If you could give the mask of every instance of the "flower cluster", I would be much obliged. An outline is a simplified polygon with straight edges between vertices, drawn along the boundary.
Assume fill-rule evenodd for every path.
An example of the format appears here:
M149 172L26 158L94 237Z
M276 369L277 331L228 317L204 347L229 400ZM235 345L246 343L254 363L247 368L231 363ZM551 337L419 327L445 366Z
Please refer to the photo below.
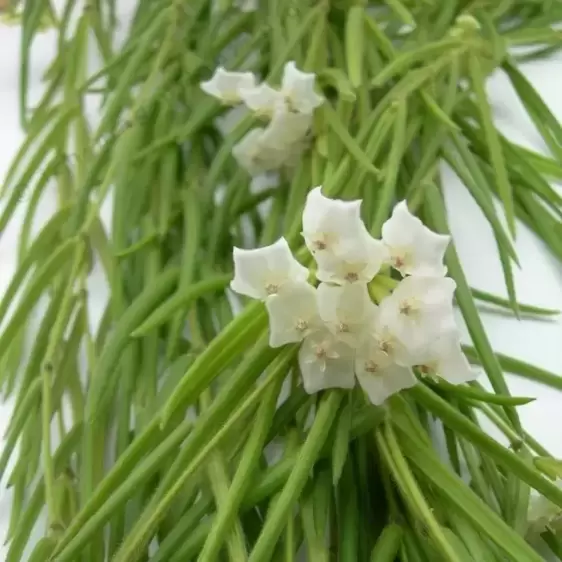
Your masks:
M412 368L417 367L421 375L441 377L454 384L474 379L475 375L462 352L453 314L454 281L446 276L443 258L450 237L432 232L410 213L404 201L398 204L382 229L382 240L372 238L360 216L361 200L345 201L326 198L317 186L308 195L303 214L303 238L316 263L315 286L308 281L313 274L294 258L284 237L268 247L250 250L234 248L234 278L230 287L237 293L264 301L269 315L270 345L276 347L300 341L299 364L306 391L312 393L330 387L353 388L356 379L374 404L381 404L392 394L417 384ZM390 266L400 273L400 280L378 272L385 266Z
M258 84L255 75L250 72L230 72L219 66L210 80L201 83L202 90L229 105L243 104L256 116L267 121L267 126L255 128L245 135L233 149L233 155L241 166L253 176L259 175L291 165L304 149L307 137L312 125L313 110L323 103L323 98L315 92L315 74L299 71L294 62L290 61L285 66L280 88L276 89L264 82Z

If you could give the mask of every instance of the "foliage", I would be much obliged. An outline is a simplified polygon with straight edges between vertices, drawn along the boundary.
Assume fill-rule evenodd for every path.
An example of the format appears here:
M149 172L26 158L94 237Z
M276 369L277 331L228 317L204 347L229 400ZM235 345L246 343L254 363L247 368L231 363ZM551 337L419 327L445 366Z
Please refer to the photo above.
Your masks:
M547 182L562 178L562 128L520 70L512 46L527 46L525 57L546 56L560 46L561 5L549 0L259 1L257 11L242 11L225 0L139 0L125 42L117 45L116 0L67 1L60 15L46 2L21 1L21 121L27 135L4 181L0 232L25 207L18 251L20 265L0 305L0 375L7 395L18 392L0 468L3 473L18 441L20 454L8 481L14 488L8 562L19 562L44 505L49 517L44 539L34 547L34 560L132 562L149 559L157 562L230 560L256 562L293 559L302 544L312 561L422 560L539 562L542 558L525 540L529 495L532 488L562 509L562 491L549 479L548 452L523 431L503 374L508 369L561 388L559 377L494 354L480 320L475 299L509 308L514 313L553 313L517 303L511 270L517 259L512 240L519 220L533 230L555 258L562 260L561 198ZM269 349L265 308L258 301L236 311L226 289L232 274L232 248L269 244L284 234L295 248L307 191L320 183L330 197L363 198L362 217L376 236L395 202L404 198L433 231L449 233L438 167L443 158L453 167L494 230L509 299L470 289L453 246L447 251L446 266L457 284L456 301L473 339L468 357L483 366L496 395L474 386L423 384L395 396L380 408L368 404L359 392L328 391L309 397L300 387L294 348ZM294 170L282 172L279 187L257 192L230 152L254 122L245 122L223 136L216 122L228 109L199 89L219 64L230 70L250 70L276 84L288 60L316 75L326 102L315 111L311 143ZM494 128L484 80L494 69L506 74L552 154L544 157L512 142ZM54 21L59 50L45 76L45 95L32 109L27 96L31 44L46 21ZM111 294L97 327L88 302L92 265L100 261ZM56 186L59 208L36 235L31 227L51 184ZM506 449L483 432L475 416L482 409L510 439ZM439 458L430 438L432 427L443 428L449 458ZM100 100L102 117L93 125L88 119L85 103ZM111 225L101 221L100 208L109 199L113 206ZM104 65L93 73L87 63L96 51ZM60 445L51 442L51 423L60 428ZM549 531L548 546L562 551L555 534ZM39 328L33 332L32 315L41 309ZM29 332L35 337L29 354L23 345ZM508 229L499 218L495 201L500 201ZM267 216L257 210L265 200L270 204ZM282 452L271 459L271 444ZM460 479L468 470L470 486Z

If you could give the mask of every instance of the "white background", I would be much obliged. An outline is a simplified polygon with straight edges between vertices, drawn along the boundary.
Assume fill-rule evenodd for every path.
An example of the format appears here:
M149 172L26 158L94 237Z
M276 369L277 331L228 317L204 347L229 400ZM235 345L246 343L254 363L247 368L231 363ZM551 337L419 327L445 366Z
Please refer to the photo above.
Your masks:
M455 244L471 286L505 297L503 278L490 228L463 186L448 170L443 170L450 221ZM482 316L494 349L521 359L562 375L562 318L549 321L528 320L518 321L505 315L483 312ZM514 272L519 302L562 309L562 266L549 256L542 244L523 225L519 225L516 243L522 269ZM24 137L18 123L18 80L20 29L0 26L0 180ZM515 377L509 377L509 383L514 395L537 397L536 401L519 409L525 428L556 456L562 457L562 395L546 387ZM498 126L509 138L537 151L545 151L543 144L506 79L496 74L488 84ZM547 60L523 65L524 72L541 94L558 119L562 119L562 53ZM41 76L55 51L54 34L50 32L38 37L34 46L30 83L32 100L37 100L42 92ZM4 290L14 270L19 222L17 217L0 236L0 291ZM0 490L0 541L1 545L9 520L10 494L3 486ZM9 422L12 404L9 400L0 404L0 437L4 432ZM94 283L91 289L101 291L93 296L93 309L104 300L105 290ZM45 201L41 210L47 217L54 207L54 201ZM122 4L125 14L131 1ZM6 554L0 546L0 562Z

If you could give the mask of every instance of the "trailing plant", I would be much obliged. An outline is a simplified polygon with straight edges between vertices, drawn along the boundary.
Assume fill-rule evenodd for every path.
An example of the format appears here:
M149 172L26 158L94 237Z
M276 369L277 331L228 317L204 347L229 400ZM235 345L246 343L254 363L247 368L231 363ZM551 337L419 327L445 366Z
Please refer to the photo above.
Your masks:
M116 0L65 1L61 11L52 2L14 2L5 20L21 24L20 122L27 135L3 181L0 231L23 215L18 247L18 266L0 304L0 377L6 396L15 395L15 407L0 460L3 475L10 459L17 456L8 484L13 487L8 562L22 561L26 548L32 550L32 561L292 561L302 548L311 561L538 561L543 559L527 539L537 534L557 557L562 547L558 537L562 492L556 483L561 464L522 428L516 408L531 399L511 396L505 378L506 371L561 388L560 376L494 353L476 306L480 301L520 315L552 316L558 312L517 302L512 267L518 263L513 240L521 222L532 230L555 258L562 260L562 199L549 182L562 179L562 127L527 79L519 63L537 57L549 56L560 44L561 5L550 0L137 0L125 38ZM508 296L492 295L469 286L451 240L438 164L445 160L459 177L493 229ZM494 124L485 86L487 77L495 71L506 75L548 148L548 156L513 143ZM368 316L377 302L386 326L416 355L387 361L389 347L336 356L307 332L316 321L339 346L362 313ZM33 107L29 99L30 54L35 36L48 26L57 39L57 54L44 76L45 94ZM485 391L475 380L454 335L446 368L438 337L455 332L450 325L452 296L465 321L472 345L463 347L468 360L489 380L494 392ZM100 266L109 290L108 302L93 301L93 268ZM510 441L504 448L481 428L477 414L484 413ZM59 206L36 233L44 198L54 193ZM297 280L302 299L283 303L281 285ZM31 533L44 511L48 517L42 540L31 544ZM416 330L401 317L423 311ZM440 431L446 437L442 452L432 439ZM288 329L285 315L303 312ZM231 290L266 301L246 302ZM361 291L350 291L347 282L361 281ZM433 331L439 318L451 331ZM88 110L94 102L100 107L94 120Z

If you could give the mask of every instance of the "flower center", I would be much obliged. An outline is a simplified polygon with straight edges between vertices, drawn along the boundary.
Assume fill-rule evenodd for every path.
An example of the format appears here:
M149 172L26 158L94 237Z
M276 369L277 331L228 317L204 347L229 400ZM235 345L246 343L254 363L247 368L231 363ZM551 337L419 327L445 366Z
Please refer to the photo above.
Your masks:
M417 312L418 308L415 301L412 299L406 299L400 303L399 307L399 311L402 315L407 316L413 316Z
M338 333L339 332L344 333L348 333L350 330L349 325L343 322L340 322L337 326Z
M353 283L358 281L359 280L359 276L357 272L351 271L352 272L348 272L345 276L344 279L350 283Z
M320 239L313 241L313 247L315 251L321 251L326 249L327 247L327 245L325 241Z
M368 360L367 362L366 360L364 367L366 372L373 374L377 372L379 369L379 365L372 360Z
M296 330L300 332L303 332L307 330L309 325L307 321L302 319L298 319L295 325Z
M265 285L265 289L266 293L271 296L277 294L279 290L279 284L269 283Z
M391 264L395 269L400 270L407 266L410 260L408 251L404 249L398 249L394 248L390 258Z
M295 92L291 89L288 89L284 94L284 100L287 110L292 113L298 113L297 109L296 108L294 100L295 96Z
M322 345L317 345L314 351L315 357L319 360L325 360L327 357L327 352L326 348Z
M392 351L392 347L391 343L387 340L384 340L380 341L379 346L380 349L384 354L389 355Z
M405 264L405 260L400 256L395 256L393 260L393 264L396 269L401 269Z

